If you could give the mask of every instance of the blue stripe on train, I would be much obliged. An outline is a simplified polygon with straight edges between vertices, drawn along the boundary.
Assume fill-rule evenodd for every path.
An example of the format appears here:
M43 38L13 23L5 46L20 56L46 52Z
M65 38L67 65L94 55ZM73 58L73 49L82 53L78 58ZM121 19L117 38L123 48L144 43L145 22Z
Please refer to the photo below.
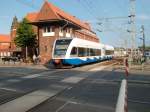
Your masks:
M74 66L85 64L96 62L101 61L107 59L111 59L109 57L105 58L107 57L103 58L99 57L100 58L93 57L95 58L88 58L85 60L83 60L79 58L65 59L63 59L63 64L76 65Z

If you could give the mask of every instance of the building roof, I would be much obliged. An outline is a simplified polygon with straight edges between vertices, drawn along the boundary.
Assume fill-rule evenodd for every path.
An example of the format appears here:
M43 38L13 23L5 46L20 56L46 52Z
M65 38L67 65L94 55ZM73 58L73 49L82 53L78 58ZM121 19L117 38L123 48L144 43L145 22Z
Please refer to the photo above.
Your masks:
M28 13L26 16L26 17L30 22L34 22L38 14L38 12L30 12L32 13Z
M55 16L57 18L55 19L62 20L66 20L71 22L81 27L90 31L91 31L91 29L90 25L86 22L84 22L80 20L74 16L70 15L70 14L65 12L51 3L50 3L46 1L43 6L46 4L47 5L48 5L49 10L51 10ZM26 17L29 21L34 22L38 22L36 21L40 19L39 18L40 12L31 12L33 13L28 13Z
M10 35L4 34L0 34L0 42L11 42L11 40Z
M71 15L65 12L52 4L53 3L45 2L48 3L49 7L54 11L56 15L60 17L62 19L67 19L67 20L72 22L86 29L91 30L89 23L88 25L87 22L84 22L80 20L74 16Z

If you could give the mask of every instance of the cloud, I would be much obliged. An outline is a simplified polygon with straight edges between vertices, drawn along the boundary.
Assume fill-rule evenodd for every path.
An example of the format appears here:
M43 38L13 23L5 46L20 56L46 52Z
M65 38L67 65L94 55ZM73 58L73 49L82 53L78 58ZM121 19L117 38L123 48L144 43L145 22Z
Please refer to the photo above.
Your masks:
M137 15L137 19L144 20L150 20L150 16L145 14L139 14L141 15Z

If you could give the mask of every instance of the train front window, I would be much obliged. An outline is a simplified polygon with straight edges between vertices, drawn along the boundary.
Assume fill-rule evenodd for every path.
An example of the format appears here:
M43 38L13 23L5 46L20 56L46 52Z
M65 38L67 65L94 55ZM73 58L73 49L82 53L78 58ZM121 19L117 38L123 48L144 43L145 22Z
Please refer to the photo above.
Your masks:
M75 47L73 47L71 51L71 54L69 55L73 56L77 56L77 48Z
M57 40L55 46L54 55L57 56L64 56L66 53L68 47L72 39L65 39L63 40Z

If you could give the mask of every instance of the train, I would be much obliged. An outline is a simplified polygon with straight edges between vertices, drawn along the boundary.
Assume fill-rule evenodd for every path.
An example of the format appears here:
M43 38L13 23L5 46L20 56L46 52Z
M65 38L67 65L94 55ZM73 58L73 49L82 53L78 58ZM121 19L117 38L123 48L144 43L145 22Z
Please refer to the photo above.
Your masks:
M56 39L53 46L52 55L52 61L55 66L58 67L70 65L71 66L78 66L92 63L97 62L108 60L111 60L113 58L114 52L114 47L112 46L99 43L86 40L78 38L59 38L61 39Z

